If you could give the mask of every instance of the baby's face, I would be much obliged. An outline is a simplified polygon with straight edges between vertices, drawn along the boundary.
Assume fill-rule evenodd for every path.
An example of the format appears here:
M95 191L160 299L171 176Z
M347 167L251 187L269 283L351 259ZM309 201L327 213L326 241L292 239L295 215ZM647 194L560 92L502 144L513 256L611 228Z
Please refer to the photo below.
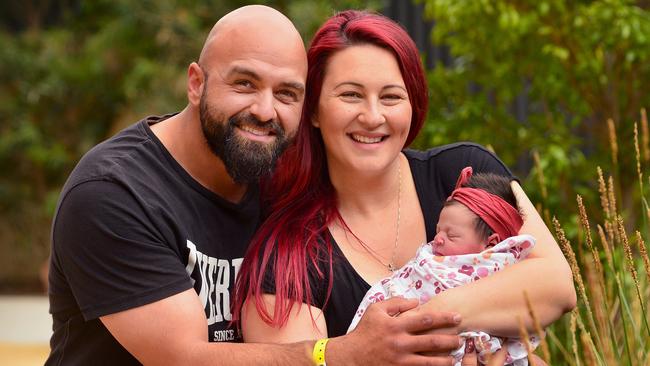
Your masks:
M481 238L475 230L475 219L478 217L464 205L459 203L456 203L446 206L442 209L436 231L437 233L433 240L434 246L434 254L442 256L457 255L478 253L486 249L487 241Z

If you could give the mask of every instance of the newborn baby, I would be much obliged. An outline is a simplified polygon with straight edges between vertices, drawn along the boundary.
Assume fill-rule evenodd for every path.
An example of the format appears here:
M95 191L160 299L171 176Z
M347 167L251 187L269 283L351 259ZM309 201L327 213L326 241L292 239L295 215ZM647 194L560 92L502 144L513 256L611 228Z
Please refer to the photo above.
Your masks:
M432 297L447 289L481 279L525 258L533 248L535 240L531 235L516 235L523 224L509 178L492 174L477 174L472 177L472 167L463 168L454 190L441 211L434 241L420 246L415 257L391 275L372 286L362 301L347 332L354 330L369 304L396 296L419 299L420 304L425 303ZM501 339L480 331L470 331L459 334L466 342L451 354L455 359L455 365L459 366L465 352L478 352L480 362L485 363L488 355L496 351L506 344L508 353L505 363L519 366L528 365L526 347L522 342L515 338ZM537 336L532 336L529 341L533 348L540 344Z

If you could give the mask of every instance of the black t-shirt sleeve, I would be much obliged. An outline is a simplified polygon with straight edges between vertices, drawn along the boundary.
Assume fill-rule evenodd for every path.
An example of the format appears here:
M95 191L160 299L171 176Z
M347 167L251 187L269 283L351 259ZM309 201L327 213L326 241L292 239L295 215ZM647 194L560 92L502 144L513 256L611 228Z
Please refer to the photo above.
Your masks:
M78 185L70 190L62 200L53 227L52 237L53 243L52 263L65 278L86 320L151 303L191 288L192 284L179 254L156 228L149 211L121 185L106 181L90 181Z
M446 153L441 154L441 158L437 160L436 169L442 183L446 189L446 196L450 195L454 188L460 173L464 167L472 166L474 173L491 173L509 177L516 179L504 163L493 153L480 145L472 143L461 143L456 147L451 149Z

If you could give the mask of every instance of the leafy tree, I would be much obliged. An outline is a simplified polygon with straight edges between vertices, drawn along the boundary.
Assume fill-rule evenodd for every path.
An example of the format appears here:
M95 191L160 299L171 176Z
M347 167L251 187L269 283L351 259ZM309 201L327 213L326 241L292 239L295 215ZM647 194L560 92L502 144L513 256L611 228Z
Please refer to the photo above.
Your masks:
M207 33L218 18L230 10L254 2L237 0L155 0L131 1L127 0L65 1L28 0L21 2L1 2L0 7L0 98L0 183L0 291L34 285L38 267L48 255L50 223L59 192L66 178L83 153L124 127L149 114L162 114L178 110L185 105L185 78L187 65L197 58ZM317 26L337 9L356 7L377 9L379 0L293 1L255 1L282 11L295 21L305 40L309 40Z
M593 178L597 165L606 166L613 160L606 120L611 118L616 128L621 149L609 174L620 175L624 201L629 203L640 196L633 190L636 173L633 145L632 140L633 122L640 121L640 108L650 106L650 15L647 1L603 0L587 1L546 0L423 0L425 12L435 23L432 35L432 42L447 45L453 57L451 65L438 64L428 75L432 97L428 123L419 143L423 145L433 145L458 140L474 140L490 146L507 162L521 173L528 170L531 150L539 153L540 161L535 171L542 167L551 196L543 197L534 175L529 176L533 201L545 202L551 213L560 217L567 215L563 203L574 199L576 191L593 199L597 194L596 183Z

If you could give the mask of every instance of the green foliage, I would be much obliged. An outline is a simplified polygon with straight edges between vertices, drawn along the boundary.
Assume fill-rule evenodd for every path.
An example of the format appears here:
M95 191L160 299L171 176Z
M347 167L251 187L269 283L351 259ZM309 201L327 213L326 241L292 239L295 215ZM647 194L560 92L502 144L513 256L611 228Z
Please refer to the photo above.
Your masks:
M428 75L432 97L428 124L418 142L422 146L436 145L458 140L473 140L491 146L511 167L535 157L536 162L526 181L527 191L551 227L550 216L556 216L563 225L564 249L571 262L579 296L578 309L547 330L551 355L549 364L576 365L602 365L606 364L645 365L650 361L650 332L648 307L650 272L647 254L629 228L635 228L647 242L648 234L647 177L642 173L650 161L650 153L646 154L650 138L640 125L636 140L633 123L641 120L640 109L650 107L650 15L647 2L615 0L576 1L556 0L423 0L426 14L436 21L431 41L447 45L453 57L452 65L437 65ZM526 95L528 106L524 118L515 113L519 95ZM580 219L574 204L577 193L584 198L585 211ZM600 185L596 173L598 165L604 169L604 179ZM599 199L599 186L605 187L602 205ZM604 229L603 235L598 234L596 222ZM607 127L611 117L613 130Z
M179 110L185 106L185 83L187 65L198 57L204 40L215 21L224 14L251 1L191 0L95 0L97 1L58 2L56 7L47 1L22 3L12 2L0 4L0 139L0 224L0 290L23 285L25 281L35 281L38 266L46 258L49 245L48 233L58 194L67 176L81 156L93 146L128 125L149 114L163 114ZM316 28L337 9L356 8L379 8L379 0L295 1L255 1L275 7L294 19L305 40L309 40Z
M429 74L431 101L428 123L418 142L422 146L436 145L457 140L474 140L490 146L511 166L531 160L531 150L539 153L540 163L535 170L542 167L551 196L542 197L534 174L529 175L527 186L534 202L544 202L546 207L565 221L568 210L562 204L579 192L594 199L596 182L585 178L594 174L596 164L604 166L612 160L606 120L612 118L617 129L619 143L622 147L612 171L622 186L623 195L627 195L635 172L630 144L622 144L632 139L632 123L639 120L639 109L650 104L650 13L632 1L612 0L585 1L547 0L507 0L489 1L423 0L426 15L436 21L431 41L448 46L453 58L451 66L437 65ZM526 95L528 106L524 120L516 120L517 95ZM639 197L623 197L626 202Z

